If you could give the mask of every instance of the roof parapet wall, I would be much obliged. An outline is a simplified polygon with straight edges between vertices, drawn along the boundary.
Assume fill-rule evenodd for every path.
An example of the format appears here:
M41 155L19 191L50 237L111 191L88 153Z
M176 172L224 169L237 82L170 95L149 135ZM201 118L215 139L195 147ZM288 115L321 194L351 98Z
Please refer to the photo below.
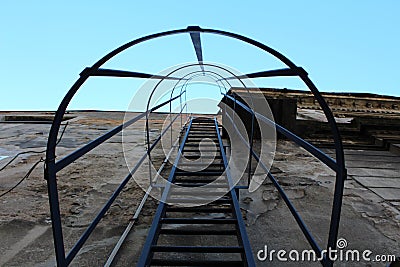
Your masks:
M331 92L329 93L321 93L325 99L330 108L334 111L368 112L377 113L387 113L400 114L400 97L389 96L366 93L339 93ZM287 89L265 88L256 88L263 93L266 98L271 99L292 98L297 99L297 107L305 109L321 109L318 103L311 92L307 91ZM240 92L247 93L247 89L234 87L229 90L232 92ZM255 88L248 88L250 93Z

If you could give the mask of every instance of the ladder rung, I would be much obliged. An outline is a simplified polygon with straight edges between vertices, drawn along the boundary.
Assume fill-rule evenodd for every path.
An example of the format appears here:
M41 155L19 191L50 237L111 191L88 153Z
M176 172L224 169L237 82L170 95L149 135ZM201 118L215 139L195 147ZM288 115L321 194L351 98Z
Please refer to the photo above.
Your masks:
M202 117L197 119L192 117L190 123L181 130L181 144L184 148L173 170L172 183L187 189L165 187L167 198L165 202L160 203L144 247L140 261L140 265L158 266L213 266L218 267L227 266L231 267L253 265L251 254L240 211L237 200L232 198L232 191L226 191L229 187L224 165L221 160L227 146L221 142L220 134L223 127L218 125L216 118L210 119ZM208 244L198 245L195 237L211 239L215 241ZM186 236L193 241L187 244L177 243L180 239ZM223 236L238 241L231 244L218 239ZM157 243L161 234L167 243ZM210 141L200 147L200 143L206 139ZM204 186L208 186L211 188L203 190ZM199 186L203 188L192 189ZM193 256L197 254L202 257ZM190 125L190 132L187 131Z
M187 140L193 140L200 141L206 138L216 141L218 141L218 137L216 136L211 136L211 135L207 133L208 134L203 135L197 134L190 135L189 133Z
M193 192L193 190L189 191L174 191L170 192L168 196L170 197L185 196L220 196L221 194L225 194L228 192L224 191L219 191L221 192L215 191L210 191L200 190L200 192L198 188L196 192ZM180 187L178 190L182 190ZM187 188L186 190L188 190Z
M232 200L230 199L219 199L215 200L211 199L207 199L203 198L204 199L183 198L170 198L166 201L170 204L181 204L186 203L197 204L206 202L223 204L227 204L231 203Z
M218 135L217 137L216 131L210 132L212 131L206 132L208 131L199 131L197 132L189 133L188 135L188 139L197 139L201 140L203 138L207 138L214 139L218 140Z
M194 123L196 125L205 125L202 123L200 124L200 123L192 122L192 126L193 124ZM182 126L186 128L189 126L185 125L186 126ZM223 127L220 125L218 125L218 127ZM215 123L212 124L215 128L214 124ZM211 127L211 124L210 125Z
M209 156L193 155L185 155L183 156L187 159L201 159L199 158L204 159L222 159L222 156L218 155L214 156Z
M191 130L194 129L201 129L206 128L211 129L215 129L215 125L192 125ZM187 129L187 126L184 127ZM221 128L221 126L218 127Z
M234 224L238 221L235 219L225 219L217 218L213 219L207 218L162 218L160 223L169 224Z
M178 179L174 180L173 184L186 183L201 183L208 184L217 181L216 179L194 179L187 178L183 179ZM224 184L219 183L215 183L221 185L225 185L228 183L222 183Z
M220 155L200 155L201 154L197 155L186 155L185 153L184 157L187 159L199 159L200 157L201 156L202 159L222 159L222 156ZM199 153L199 151L195 151L193 152Z
M197 131L193 132L191 131L189 132L189 136L198 135L208 135L206 134L216 136L216 132L215 130L213 131L203 131L199 132L201 131L195 132Z
M186 187L197 187L206 186L207 184L207 188L224 188L224 189L228 188L228 184L224 183L225 184L217 184L219 183L213 184L209 184L214 181L206 182L193 182L193 180L195 181L199 181L196 179L193 179L192 182L188 181L189 182L182 182L178 181L174 182L174 184L179 186Z
M196 207L168 207L167 210L167 212L188 212L207 213L228 213L232 212L232 209L230 208L218 208Z
M183 151L188 151L189 149L195 152L198 152L200 147L199 145L199 141L197 140L188 140L188 141L183 149ZM208 146L210 145L205 145L204 147L203 145L201 151L208 152L220 152L219 147L218 145L214 145ZM210 147L214 147L214 149L210 149ZM191 145L194 144L195 146ZM186 146L187 145L189 146Z
M160 234L171 235L237 235L237 231L235 230L190 230L172 229L161 229L160 232Z
M186 147L198 147L201 145L197 143L195 144L188 142L190 143L186 143L185 146ZM218 147L218 146L214 144L215 145L202 145L202 147Z
M202 171L198 172L180 171L176 171L175 174L175 176L220 176L224 173L220 171Z
M206 118L202 117L204 118L194 118L193 121L195 123L201 122L212 123L210 122L214 123L214 120L211 118Z
M215 126L213 127L192 127L190 130L189 134L192 133L201 133L199 132L204 133L210 134L212 133L216 133L216 129Z
M215 125L211 124L192 124L191 130L192 129L204 129L202 128L209 129L215 129Z
M204 260L176 260L158 259L154 259L151 261L151 265L160 266L203 266L224 267L235 267L244 266L243 262L237 261L232 261Z
M214 166L204 166L203 170L198 171L195 169L198 169L200 165L188 165L184 166L181 166L186 169L177 168L176 171L177 172L181 173L185 172L190 173L195 173L200 172L198 173L205 172L209 172L213 173L217 172L222 173L224 172L225 168Z
M215 126L210 126L212 125L208 126L204 125L200 127L199 126L195 126L191 127L190 132L188 133L192 133L194 131L200 132L201 131L209 133L216 133L216 129ZM221 130L221 128L218 129Z
M239 253L243 252L243 247L239 246L173 246L157 245L153 245L151 248L153 252L180 252L201 253Z
M189 149L183 148L183 153L195 153L193 152L199 153L200 151L200 149L194 149L190 147L187 147L192 149ZM217 148L213 150L211 149L202 149L201 152L220 152L219 147L217 147Z
M217 137L217 133L215 129L215 127L213 127L213 129L197 129L197 131L192 132L193 129L191 129L190 133L189 131L189 136L206 135L210 135L210 136L212 135L213 137Z
M213 141L218 142L218 138L216 137L210 138L210 137L194 136L190 136L190 134L186 140L187 143L191 141L193 142L194 141L198 142L206 138L211 139L211 141Z
M183 163L179 163L179 166L203 166L207 167L212 166L224 166L224 164L222 163L211 163L195 162L191 162L193 163L187 162L188 163L181 162Z
M217 171L222 172L226 169L225 168L223 164L215 163L217 164L210 163L210 164L202 162L200 162L195 164L189 163L185 164L179 163L178 164L179 167L183 167L188 168L192 167L196 168L195 170L187 169L189 170L182 169L178 169L175 171L182 172L205 172L203 171L210 172L215 172ZM200 170L196 170L199 169L200 167Z

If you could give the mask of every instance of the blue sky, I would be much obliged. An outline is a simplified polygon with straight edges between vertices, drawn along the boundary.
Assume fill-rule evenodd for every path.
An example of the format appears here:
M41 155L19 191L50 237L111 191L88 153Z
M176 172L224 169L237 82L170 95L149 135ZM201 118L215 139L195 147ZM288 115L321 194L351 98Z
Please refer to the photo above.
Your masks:
M306 69L313 81L321 91L352 92L367 92L400 96L400 51L400 1L393 0L315 1L168 1L66 1L2 1L0 12L0 110L55 110L64 95L85 67L90 66L108 52L129 41L152 33L195 25L235 32L262 42L281 52L298 65ZM144 43L114 58L105 67L156 73L176 64L195 61L195 55L188 35L178 35ZM245 73L282 66L275 59L252 47L225 37L207 35L202 37L205 60L225 64ZM69 109L100 109L125 110L136 90L145 81L130 79L119 80L104 78L97 78L86 83L70 104ZM303 84L296 80L262 79L255 84L262 86L304 88Z

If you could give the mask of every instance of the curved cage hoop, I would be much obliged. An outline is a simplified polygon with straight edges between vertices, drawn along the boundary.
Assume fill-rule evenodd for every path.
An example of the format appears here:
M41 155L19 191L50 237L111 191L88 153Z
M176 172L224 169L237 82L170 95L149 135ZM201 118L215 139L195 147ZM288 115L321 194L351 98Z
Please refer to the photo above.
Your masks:
M77 80L65 95L56 112L49 134L47 145L44 176L47 181L57 266L68 266L77 254L107 211L139 166L150 154L152 150L161 138L165 131L150 145L148 118L149 114L168 104L171 114L173 101L179 101L181 116L186 104L186 88L188 83L199 74L208 75L214 79L220 90L221 95L236 109L240 108L249 113L252 119L251 133L249 142L245 142L249 153L249 163L253 157L268 175L287 205L306 238L318 256L322 250L312 236L309 230L277 181L269 171L268 167L262 161L261 157L253 149L254 121L256 120L276 128L276 130L311 153L336 173L336 177L327 248L335 249L338 235L344 184L347 175L345 165L343 147L338 128L332 112L324 99L304 69L296 65L282 54L268 46L247 37L238 34L220 30L210 29L204 29L197 26L190 26L186 28L162 32L149 35L131 41L110 52L90 67L84 69ZM57 184L57 173L61 170L87 153L142 118L146 118L147 138L147 151L118 187L71 250L66 255L64 245ZM144 78L159 80L148 98L146 111L118 126L56 162L57 136L68 105L84 83L92 76ZM258 112L252 106L242 102L227 93L225 85L231 86L229 80L237 80L247 89L246 84L241 80L262 77L277 77L280 76L298 76L313 94L325 115L332 134L336 152L336 156L334 160L312 145ZM189 34L195 50L198 62L191 66L199 66L202 70L189 72L175 78L174 74L179 68L172 71L166 75L100 68L107 62L115 56L130 48L154 39L179 34ZM222 36L235 39L248 44L271 55L288 67L283 69L262 71L245 75L237 75L225 69L227 77L204 68L213 64L203 62L200 34L209 34ZM150 107L151 98L158 85L165 80L176 80L175 86L171 90L170 99L152 107ZM223 150L222 143L217 121L214 121L221 150ZM334 262L324 257L321 263L325 266L332 266ZM252 266L251 256L246 254L248 265ZM181 87L178 95L174 96L174 89ZM182 102L182 94L185 94L185 106ZM189 129L193 119L191 119L186 129ZM234 122L228 113L227 118ZM249 167L249 184L251 176ZM236 196L235 191L231 194ZM168 127L173 123L171 116L171 123ZM222 87L226 92L221 91Z

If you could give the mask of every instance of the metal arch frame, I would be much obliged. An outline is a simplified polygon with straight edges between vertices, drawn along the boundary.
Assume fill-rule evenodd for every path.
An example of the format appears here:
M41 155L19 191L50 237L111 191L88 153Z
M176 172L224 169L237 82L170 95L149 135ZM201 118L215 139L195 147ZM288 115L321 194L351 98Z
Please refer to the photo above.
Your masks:
M184 93L185 91L185 97L186 115L187 113L187 103L186 92L188 83L194 78L200 76L200 71L196 71L185 75L182 79L178 81L172 89L171 91L170 100L173 96L173 94L179 83L183 78L185 78L190 75L193 74L189 79L185 80L185 83L181 85L180 95L181 93L182 95L182 89L185 88ZM228 91L225 86L221 81L215 80L215 81L218 86L220 90L220 93L222 93L221 87L220 83L221 83L225 90L225 93L229 92ZM172 128L171 129L170 134L170 138L171 146L173 141L172 142L173 137ZM170 102L170 115L172 112L172 102ZM203 76L205 72L210 73L215 73L210 71L206 71L202 70ZM183 124L182 121L182 114L181 116L181 129ZM182 106L182 101L180 97L180 106ZM208 74L210 76L214 78L214 79L216 78L212 75ZM172 118L171 116L171 120L172 122ZM223 77L221 76L220 76L221 78ZM228 84L230 83L228 82L227 82ZM197 76L196 74L197 72Z
M198 73L196 76L194 75L187 79L184 84L185 88L185 93L188 84L191 80L194 77L201 76L201 72L204 76L206 72L207 73L210 73L214 75L209 75L215 79L215 76L218 76L220 79L215 80L215 83L219 86L221 95L229 94L228 93L228 91L222 81L226 82L231 88L232 86L229 81L219 74L219 73L211 71L206 70L205 71L203 66L202 71L198 71L187 74L188 75ZM248 189L249 187L250 182L251 178L251 159L252 155L251 152L253 147L253 143L254 121L254 115L252 114L251 136L249 155L248 178L248 182L246 186L235 186L235 188L240 189ZM233 78L237 78L244 87L249 92L248 88L246 86L241 79L237 76L233 76ZM219 81L221 83L225 90L225 94L221 92L221 86L219 85ZM228 71L228 70L220 66L214 65L212 65L212 66L220 68L226 71ZM250 95L250 99L252 103L253 107L254 106L253 97L254 96ZM233 119L235 116L235 111L236 110L232 109L232 113ZM186 109L187 107L187 102L185 101ZM236 102L233 104L236 105ZM171 92L171 96L172 98L172 94ZM185 96L186 98L186 93Z
M208 66L220 69L232 75L231 79L237 79L246 89L249 94L249 90L240 77L228 69L218 65L210 63L206 63L202 62L198 64L190 63L192 64L183 65L171 71L167 74L156 84L151 93L148 99L147 106L147 111L149 110L149 106L153 95L157 89L159 85L163 82L165 78L167 79L175 72L183 69L201 64L201 72L204 74L212 71L205 71L204 66ZM248 179L247 184L244 188L248 189L250 182L251 178L252 160L252 153L254 137L253 135L254 131L255 121L255 114L251 112L251 123L250 144L250 148L248 158ZM148 157L150 163L151 161L150 146L150 142L148 122L148 113L146 113L146 138L148 146ZM187 83L191 80L186 78L187 75L185 75L175 84L178 84L182 79L186 80L184 85L185 87L185 104L187 109L186 94ZM230 83L222 76L216 73L215 74L222 78L215 81L217 82L223 80L230 85ZM252 109L254 109L254 104L253 97L250 93L250 98ZM151 166L149 163L149 168L150 184L152 184L151 173ZM171 145L172 143L172 127L171 129ZM175 88L175 86L172 90L171 97ZM197 50L196 53L198 55ZM171 108L171 101L170 106Z
M194 74L202 72L204 76L204 74L205 72L209 73L213 73L213 74L217 75L219 74L214 72L208 71L196 71L194 72L189 73L182 77L182 79L178 81L172 89L170 97L170 100L173 96L174 91L179 83L179 82L188 76ZM185 83L181 85L180 95L181 93L182 95L182 89L185 88L185 97L186 115L187 113L187 106L186 91L188 83L195 75L194 75L189 78L190 79L185 80ZM220 93L222 93L221 89L221 85L218 83L221 83L224 88L226 93L228 92L228 91L223 83L219 80L215 80L215 81L219 88L220 89ZM182 116L181 118L181 128L182 126ZM226 81L229 86L231 84L227 81ZM171 108L171 104L170 107L170 113L172 112ZM200 74L197 74L196 77L200 76ZM171 133L171 139L172 137L172 131ZM218 76L222 78L224 77L220 76ZM209 76L213 77L212 75Z
M106 140L123 129L123 125L119 126L97 140L91 147L87 147L71 158L56 162L56 156L57 138L63 117L70 102L76 93L90 76L107 76L149 78L154 75L134 73L137 76L131 76L133 72L115 71L108 72L100 67L116 55L131 47L143 42L166 36L184 33L189 33L193 36L200 36L200 33L207 33L225 36L242 41L258 48L272 55L288 66L292 74L299 76L316 98L324 113L331 129L335 146L336 158L335 163L337 167L333 202L332 209L328 243L328 248L335 249L338 232L342 202L344 183L347 175L344 160L344 156L343 147L339 131L334 118L333 114L317 88L309 78L307 73L303 69L298 67L284 55L273 49L257 41L241 35L224 31L211 29L203 29L197 26L190 26L185 29L181 29L162 32L142 37L127 43L110 52L94 64L92 67L84 69L77 80L72 86L62 100L55 114L53 122L50 130L47 144L44 176L47 182L52 222L54 242L57 262L58 266L67 266L69 263L65 256L65 250L63 240L57 184L57 172L70 163ZM198 49L195 45L196 53L198 55ZM203 65L199 57L199 65ZM252 78L262 76L253 76Z
M189 73L184 76L185 77L186 77L190 75L193 75L184 82L186 83L182 85L183 88L183 86L187 87L188 83L192 81L193 79L197 77L204 76L204 74L202 76L203 71L196 71ZM215 72L214 72L206 70L204 72L205 74L206 72L208 76L213 78L215 79L218 74ZM221 82L216 79L215 81L220 90L220 93L222 93L221 89L221 85L217 82ZM226 94L228 91L226 87L221 83L225 91ZM173 92L176 88L175 86L172 90L171 97L172 97ZM221 77L223 76L218 76Z
M188 85L188 83L191 79L195 77L202 76L200 73L212 73L218 75L217 73L210 71L196 71L189 73L184 76L185 77L189 76L190 75L198 73L196 74L198 75L194 75L187 79L183 85L181 85L181 93L184 86L185 89L185 92ZM221 88L221 87L218 82L221 82L221 83L224 88L226 93L228 92L228 91L225 86L220 80L215 80L216 83L220 89L220 93L222 93ZM172 90L171 95L172 98L173 93L176 88L177 83ZM186 95L185 93L185 103L186 101L187 103ZM230 85L229 82L228 83L227 81L228 85ZM213 77L212 75L209 76ZM222 77L221 75L220 77Z

